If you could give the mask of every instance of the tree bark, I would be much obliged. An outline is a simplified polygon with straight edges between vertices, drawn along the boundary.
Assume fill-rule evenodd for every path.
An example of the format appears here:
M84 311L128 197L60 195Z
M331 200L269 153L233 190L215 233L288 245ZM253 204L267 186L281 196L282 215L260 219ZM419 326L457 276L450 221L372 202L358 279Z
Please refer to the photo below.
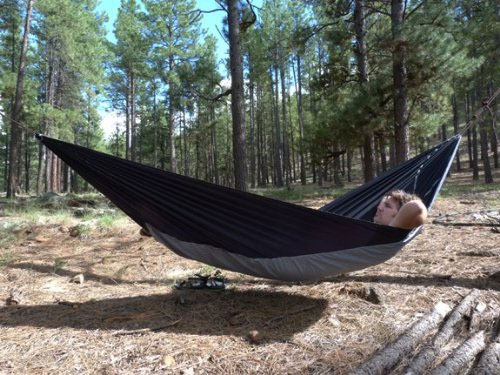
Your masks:
M365 0L355 0L354 9L354 23L356 38L356 43L355 52L357 63L359 82L361 90L364 90L364 87L369 80L368 73L368 68L367 49L365 39ZM364 159L363 160L363 173L365 182L372 180L375 176L375 147L373 131L367 128L369 124L362 124L363 140Z
M278 68L276 65L274 68L274 74L275 80L272 79L271 85L272 89L274 107L274 136L275 134L274 143L274 164L275 184L278 188L283 186L282 152L281 131L280 117L279 110L279 88ZM271 67L271 79L273 76L273 71Z
M485 342L485 335L483 330L475 334L461 345L440 365L429 374L434 375L450 375L458 373L461 370L470 362L474 359L474 357L484 349L486 345Z
M407 40L403 32L404 20L404 8L406 1L402 0L391 0L391 24L393 43L394 43L392 55L393 65L394 118L395 140L395 148L396 164L399 164L409 159L409 115L407 101L407 55Z
M249 142L250 152L250 182L251 188L255 188L256 184L256 162L255 157L256 159L255 146L255 114L254 91L254 84L251 80L249 85L250 107L250 135L249 133L250 138ZM249 76L252 77L252 75Z
M177 165L176 150L175 137L174 114L175 109L174 106L174 98L175 100L173 84L172 79L168 79L168 127L169 153L170 171L177 173ZM168 62L169 68L169 72L172 72L174 68L174 55L170 53Z
M291 182L290 169L290 154L288 136L287 116L286 107L285 67L284 69L285 62L282 59L279 70L280 70L281 90L282 113L283 119L283 168L285 175L285 184L288 188Z
M302 94L301 59L299 54L297 54L297 69L298 101L299 129L299 142L300 164L300 172L301 184L304 185L306 184L306 169L304 153L305 153L304 146L304 128L303 115Z
M131 140L131 160L136 162L137 158L137 133L136 112L136 103L135 96L136 98L135 87L135 76L134 72L131 72L130 77L130 106Z
M458 135L459 129L459 120L458 107L457 100L455 94L453 94L452 97L453 117L453 123L454 133ZM460 152L456 152L456 171L459 172L461 171L461 167Z
M27 6L22 47L19 62L14 103L11 116L12 116L11 125L11 134L9 150L9 167L7 193L7 198L15 198L16 192L18 185L17 175L19 151L20 147L22 132L19 126L22 113L22 105L24 84L24 80L26 72L27 53L29 38L31 20L32 8L34 0L29 0Z
M131 99L130 90L130 81L131 81L129 72L127 72L126 83L125 107L125 113L126 117L125 126L126 130L125 131L125 157L128 161L130 158L130 146L131 128L130 126L131 122L131 118L130 103Z
M228 0L227 4L228 14L228 25L230 50L231 84L231 95L232 97L231 104L233 135L233 162L234 168L235 188L243 191L247 191L247 169L245 119L244 105L243 74L240 35L240 20L238 6L238 0Z
M481 355L479 361L471 373L475 375L483 375L500 374L500 342L492 342Z

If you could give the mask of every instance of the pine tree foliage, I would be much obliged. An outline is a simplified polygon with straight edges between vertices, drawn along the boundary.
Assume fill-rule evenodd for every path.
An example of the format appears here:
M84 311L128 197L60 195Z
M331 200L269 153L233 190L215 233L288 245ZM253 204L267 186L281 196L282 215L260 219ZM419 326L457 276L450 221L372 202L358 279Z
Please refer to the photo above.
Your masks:
M237 1L243 68L244 137L235 133L231 107L230 56L217 56L217 39L204 31L199 1L122 0L113 26L114 37L107 41L105 27L107 15L97 11L97 0L36 0L27 59L22 118L26 128L22 137L18 178L20 191L77 191L90 188L53 155L38 146L30 136L31 130L168 170L228 186L238 184L234 147L235 137L244 138L249 187L290 186L297 183L341 184L355 177L372 178L400 160L396 150L406 147L410 157L458 131L482 101L498 88L499 35L498 4L492 0L417 0L413 1L357 0L266 0ZM5 191L9 162L10 116L14 99L26 4L16 0L0 1L0 107L5 117L0 123L0 187ZM487 168L498 168L498 145L489 116L469 135L470 162L461 161L462 168L473 165L476 179L482 172L488 182ZM404 95L403 117L409 134L405 146L396 138L399 95ZM118 115L112 134L105 139L100 119L106 108ZM227 0L203 2L203 8L228 14ZM396 91L396 58L403 60L400 88ZM229 43L227 16L218 28ZM395 23L395 5L402 4L401 18ZM362 74L362 61L368 69Z

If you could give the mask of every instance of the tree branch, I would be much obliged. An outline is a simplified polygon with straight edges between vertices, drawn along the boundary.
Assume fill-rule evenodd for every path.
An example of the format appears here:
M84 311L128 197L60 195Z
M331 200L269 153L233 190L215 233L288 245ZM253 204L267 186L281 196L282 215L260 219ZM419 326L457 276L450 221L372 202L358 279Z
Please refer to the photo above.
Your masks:
M408 16L407 16L403 19L407 20L410 16L411 18L411 15L415 13L415 11L419 9L426 1L427 0L424 0L409 12ZM406 9L405 7L405 11L406 13Z
M229 96L232 92L232 90L231 89L227 89L226 91L220 94L215 97L211 98L204 95L195 90L192 90L192 93L197 96L204 100L216 102L216 101L220 101L221 98L225 96Z

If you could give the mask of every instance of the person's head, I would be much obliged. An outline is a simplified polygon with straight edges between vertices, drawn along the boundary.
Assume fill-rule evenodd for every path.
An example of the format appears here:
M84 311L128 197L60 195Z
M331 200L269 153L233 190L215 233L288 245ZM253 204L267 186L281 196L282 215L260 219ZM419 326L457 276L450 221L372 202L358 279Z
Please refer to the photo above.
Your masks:
M414 200L420 200L420 198L416 195L408 193L402 190L394 190L385 195L382 199L379 204L375 215L373 221L378 224L389 225L396 216L399 210L404 204Z

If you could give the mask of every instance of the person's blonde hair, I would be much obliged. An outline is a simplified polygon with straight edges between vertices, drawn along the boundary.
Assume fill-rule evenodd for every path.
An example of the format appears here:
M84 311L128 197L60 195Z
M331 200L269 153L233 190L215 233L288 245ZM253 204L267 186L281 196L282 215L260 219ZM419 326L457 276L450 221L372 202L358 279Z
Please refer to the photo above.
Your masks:
M389 192L386 196L392 198L398 202L400 208L406 203L407 203L413 200L420 200L421 202L421 198L418 195L414 194L408 193L402 190L394 190Z

